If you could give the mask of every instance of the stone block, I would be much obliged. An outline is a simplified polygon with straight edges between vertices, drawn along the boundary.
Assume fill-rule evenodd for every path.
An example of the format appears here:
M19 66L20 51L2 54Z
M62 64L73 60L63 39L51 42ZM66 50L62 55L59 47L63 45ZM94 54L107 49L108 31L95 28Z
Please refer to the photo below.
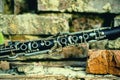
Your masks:
M0 0L0 13L3 12L3 2L4 1Z
M28 3L25 2L28 0L14 0L14 13L16 14L26 12L28 9Z
M86 69L87 73L100 74L106 74L110 73L108 74L120 75L120 68L119 70L120 66L120 50L90 50L88 54L89 54L89 58L87 62L89 62L87 64L87 68Z
M5 61L0 61L0 69L5 70L9 70L10 69L10 65L9 62Z
M114 40L109 40L106 46L107 49L115 49L120 50L120 38L118 38Z
M108 40L100 40L102 41L97 41L89 42L89 45L90 49L106 49L106 46L108 42Z
M119 15L115 17L114 20L114 26L120 26L120 15Z
M73 32L77 31L80 31L92 29L103 27L102 26L104 22L104 19L96 15L86 15L80 14L82 15L73 15L73 19L71 23L71 26L70 31L75 31Z
M90 49L103 49L101 50L105 49L114 50L112 49L116 50L120 50L120 38L118 38L114 40L110 40L104 39L106 40L95 41L89 42L89 45Z
M40 34L56 34L60 32L69 32L69 28L68 21L63 15L63 17L53 16L43 16L34 14L30 14L16 15L2 15L1 13L0 18L0 30L5 34L12 34L10 35L15 34L31 34L35 35Z
M118 0L38 0L38 10L41 11L56 11L67 12L65 11L70 12L94 12L103 13L107 12L114 13L120 13L120 1Z

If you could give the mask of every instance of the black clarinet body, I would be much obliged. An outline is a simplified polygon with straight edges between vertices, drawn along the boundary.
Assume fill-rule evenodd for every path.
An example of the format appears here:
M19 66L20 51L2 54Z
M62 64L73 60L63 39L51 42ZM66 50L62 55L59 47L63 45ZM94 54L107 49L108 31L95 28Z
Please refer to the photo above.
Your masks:
M15 58L20 55L30 55L37 54L41 52L48 52L55 44L54 43L54 39L49 39L47 40L39 40L31 41L21 42L17 41L15 42L11 42L7 45L9 46L5 46L0 49L0 56L5 56L6 57L7 56L9 58Z
M61 34L55 37L53 37L49 39L36 40L23 42L16 41L14 42L10 42L8 45L8 46L1 47L0 52L0 57L7 56L9 58L15 58L20 55L24 56L37 54L43 53L50 52L53 47L59 47L57 46L65 47L65 46L77 44L82 43L88 42L92 40L97 40L95 41L107 39L112 40L117 38L120 37L120 26L116 27L111 27L103 29L99 28L101 29L88 30L83 32L75 32L71 33Z

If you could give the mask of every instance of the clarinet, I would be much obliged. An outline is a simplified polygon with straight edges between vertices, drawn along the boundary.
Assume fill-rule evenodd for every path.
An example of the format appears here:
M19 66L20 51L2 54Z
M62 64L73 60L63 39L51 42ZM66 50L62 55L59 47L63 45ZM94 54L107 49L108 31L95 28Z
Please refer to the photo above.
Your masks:
M60 47L62 47L62 48L66 46L78 44L91 41L94 40L96 40L97 41L106 39L111 40L115 39L119 37L120 37L120 26L116 27L110 27L102 29L103 28L98 29L88 30L82 32L78 32L68 33L60 34L49 39L45 39L37 40L29 41L21 42L19 41L9 42L7 46L4 46L0 47L0 58L5 58L3 57L10 58L15 58L19 56L25 56L34 55L38 54L47 53L51 52Z

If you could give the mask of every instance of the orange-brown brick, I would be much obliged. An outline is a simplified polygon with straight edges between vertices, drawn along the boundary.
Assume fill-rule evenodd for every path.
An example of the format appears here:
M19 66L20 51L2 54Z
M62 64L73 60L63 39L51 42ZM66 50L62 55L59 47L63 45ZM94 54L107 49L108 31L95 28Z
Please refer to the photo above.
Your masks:
M86 68L87 73L100 74L107 74L107 73L116 75L120 75L120 50L90 50L89 53L89 57L87 65L87 70Z

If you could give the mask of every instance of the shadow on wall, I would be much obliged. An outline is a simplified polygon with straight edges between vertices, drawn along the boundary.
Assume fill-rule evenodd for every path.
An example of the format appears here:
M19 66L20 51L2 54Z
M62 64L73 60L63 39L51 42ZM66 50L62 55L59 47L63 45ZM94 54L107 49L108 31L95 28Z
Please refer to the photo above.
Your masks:
M15 4L14 9L14 13L17 14L21 14L27 12L35 13L37 10L37 0L21 0L23 1L19 0L14 0L14 6Z
M20 14L24 13L29 12L35 13L37 10L37 0L3 0L4 4L4 13L7 14L14 14L12 13L16 14Z

